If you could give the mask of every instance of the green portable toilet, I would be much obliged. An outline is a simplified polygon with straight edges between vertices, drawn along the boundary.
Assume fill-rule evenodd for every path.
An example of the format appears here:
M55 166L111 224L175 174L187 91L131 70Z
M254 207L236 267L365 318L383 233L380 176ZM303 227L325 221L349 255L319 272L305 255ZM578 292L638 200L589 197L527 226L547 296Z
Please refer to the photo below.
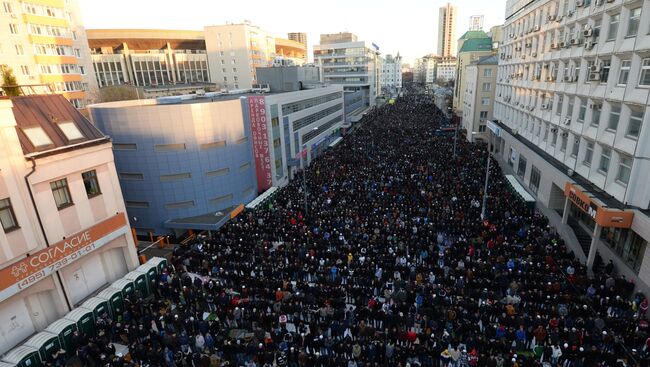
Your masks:
M136 288L134 282L126 277L117 280L111 284L111 288L119 289L121 291L123 299L132 298L135 293ZM143 281L146 288L146 277Z
M94 316L96 320L100 319L103 314L110 314L109 306L107 300L96 297L92 297L84 302L81 306L82 307L93 311Z
M74 351L73 352L72 338L74 331L77 330L77 325L74 321L62 318L54 322L47 327L45 331L58 335L61 345L61 347L65 350L67 355L71 355Z
M94 336L96 331L95 328L95 317L92 310L87 309L82 307L80 307L73 310L63 317L67 320L75 322L78 330L83 333L89 336Z
M158 269L158 274L161 274L163 270L167 267L167 259L159 257L154 257L147 261L148 264L152 264L156 266Z
M57 334L55 334L45 331L43 331L36 334L27 340L23 345L37 349L40 355L41 361L46 362L51 360L53 354L61 349L62 345Z
M149 294L153 293L153 289L155 289L155 285L160 279L160 275L157 266L154 264L146 263L139 266L135 271L145 273L147 278L147 282L148 290Z
M41 360L39 355L39 351L35 348L22 345L17 347L6 354L2 360L3 362L11 364L17 367L38 367L42 366Z
M127 281L133 283L134 289L139 291L139 296L144 298L150 294L150 289L149 284L147 280L147 275L144 273L136 270L126 274L122 279L115 282L113 286L117 288L115 285L115 283Z
M117 288L109 287L100 292L96 297L108 301L109 311L115 321L123 315L124 309L124 303L123 299L122 290Z

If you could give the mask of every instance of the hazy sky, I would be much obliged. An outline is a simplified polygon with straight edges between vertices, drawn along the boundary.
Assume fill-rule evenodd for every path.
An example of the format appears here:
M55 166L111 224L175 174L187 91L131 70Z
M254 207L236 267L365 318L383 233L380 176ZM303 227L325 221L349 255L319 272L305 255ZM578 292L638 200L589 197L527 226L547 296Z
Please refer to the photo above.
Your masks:
M400 52L405 62L412 63L415 58L436 52L437 45L438 8L447 2L442 0L332 0L326 1L286 0L86 0L80 0L86 28L152 28L201 30L204 25L216 25L228 22L237 23L248 20L278 37L285 37L288 32L307 32L310 56L312 51L312 45L317 44L321 33L352 32L358 35L359 39L374 42L383 54ZM459 9L457 32L458 38L468 29L470 15L485 15L484 30L488 31L491 26L503 23L506 0L458 0L454 3Z

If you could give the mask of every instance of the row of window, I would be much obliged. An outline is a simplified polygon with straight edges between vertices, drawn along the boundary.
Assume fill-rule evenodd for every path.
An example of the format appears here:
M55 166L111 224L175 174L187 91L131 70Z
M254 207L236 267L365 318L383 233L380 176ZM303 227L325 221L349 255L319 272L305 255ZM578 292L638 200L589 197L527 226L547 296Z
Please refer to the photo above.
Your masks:
M74 205L69 189L67 177L50 183L50 186L56 206L60 210L68 207ZM20 228L10 198L0 199L0 223L5 233L7 233ZM97 175L95 170L81 173L86 193L88 198L92 198L101 194L100 186L99 185Z
M161 182L172 182L182 180L191 179L192 176L190 172L183 172L172 174L160 175L159 178ZM132 181L141 181L145 180L145 176L143 173L125 172L119 172L118 176L121 180ZM230 168L227 167L219 169L205 172L206 177L218 177L226 175L230 173ZM245 163L239 166L239 172L244 172L251 168L251 163Z
M230 205L234 197L233 193L213 198L208 200L209 204L222 209L225 205ZM190 208L196 206L196 202L193 200L187 200L185 201L173 202L164 204L165 209L169 210ZM150 207L150 202L141 200L125 200L126 208L145 209ZM253 187L251 185L242 191L242 195L245 197L249 195L253 192Z
M302 128L307 126L329 115L341 110L344 104L340 103L317 112L299 119L293 121L293 131L297 131Z
M41 35L57 37L64 37L68 38L72 36L73 39L76 40L76 32L74 31L71 32L69 28L65 27L55 26L51 25L35 24L30 23L28 26L28 30L29 34L34 35Z
M307 143L309 141L330 128L337 123L341 122L342 118L342 116L338 116L321 125L316 129L307 132L307 133L303 134L302 139L303 144Z
M173 143L171 144L158 144L154 145L154 151L159 152L165 152L180 151L188 149L185 143ZM199 144L199 148L202 150L208 150L226 147L227 144L226 140L213 141L215 142L205 143ZM113 149L121 151L131 151L138 150L138 147L136 143L113 143ZM235 145L239 145L248 142L248 137L246 136L235 141Z
M342 97L342 92L334 92L326 95L310 98L289 103L282 105L282 114L285 115L298 112L302 110L332 101Z

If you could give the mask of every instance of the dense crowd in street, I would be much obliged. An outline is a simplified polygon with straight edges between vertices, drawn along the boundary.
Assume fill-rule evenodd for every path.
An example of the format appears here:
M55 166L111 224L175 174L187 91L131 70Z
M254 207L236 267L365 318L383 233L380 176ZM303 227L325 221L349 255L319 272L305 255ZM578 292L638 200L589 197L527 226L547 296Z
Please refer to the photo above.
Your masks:
M306 172L307 204L305 208L302 177L293 180L260 209L243 212L219 231L197 237L191 244L176 249L172 262L157 283L153 298L127 300L123 317L99 321L99 336L74 335L78 357L84 365L139 366L457 366L615 366L623 364L649 366L650 341L647 317L648 301L643 295L630 292L628 283L616 274L612 264L598 264L591 275L539 212L526 208L510 189L497 163L492 164L486 218L480 218L487 154L485 145L458 142L456 159L452 155L454 138L434 133L447 119L432 103L411 95L367 114L361 126L330 151L314 160ZM129 356L115 356L112 342L129 345Z

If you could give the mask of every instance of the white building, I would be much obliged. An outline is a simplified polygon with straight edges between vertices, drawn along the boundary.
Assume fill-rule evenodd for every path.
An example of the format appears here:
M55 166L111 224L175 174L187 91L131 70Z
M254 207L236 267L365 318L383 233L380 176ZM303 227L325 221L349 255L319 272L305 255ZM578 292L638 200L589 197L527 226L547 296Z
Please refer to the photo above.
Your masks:
M494 55L481 57L466 67L465 83L463 105L462 127L466 132L466 137L470 142L479 139L484 140L485 136L487 120L493 120L493 111L497 65L498 58Z
M390 94L398 94L402 87L402 70L401 72L402 63L401 65L402 57L398 53L395 57L388 53L382 61L380 76L381 91Z
M456 57L448 57L446 58L440 58L436 66L436 78L446 81L456 80L456 71L457 67L456 62Z
M438 59L435 55L428 55L421 58L415 59L414 78L414 82L420 84L431 85L436 81L437 75L436 75Z
M203 27L208 59L210 78L211 82L219 84L229 89L250 89L256 82L255 68L270 66L276 55L275 39L270 33L246 22L241 24L233 24L210 26Z
M650 28L650 1L611 1L549 0L530 2L510 0L507 4L507 11L499 57L495 117L498 121L497 146L517 170L520 178L543 204L562 213L562 223L570 227L570 232L590 240L582 242L577 254L587 258L588 265L592 264L597 250L606 262L612 258L618 271L629 278L642 280L638 286L647 288L650 283L650 251L645 250L650 236L650 184Z
M364 105L374 107L376 98L380 90L379 63L379 47L373 43L357 40L356 36L350 33L341 33L339 34L329 34L321 35L321 44L314 46L314 63L319 67L321 74L321 81L328 84L343 85L344 91L349 92L363 91L364 97Z

